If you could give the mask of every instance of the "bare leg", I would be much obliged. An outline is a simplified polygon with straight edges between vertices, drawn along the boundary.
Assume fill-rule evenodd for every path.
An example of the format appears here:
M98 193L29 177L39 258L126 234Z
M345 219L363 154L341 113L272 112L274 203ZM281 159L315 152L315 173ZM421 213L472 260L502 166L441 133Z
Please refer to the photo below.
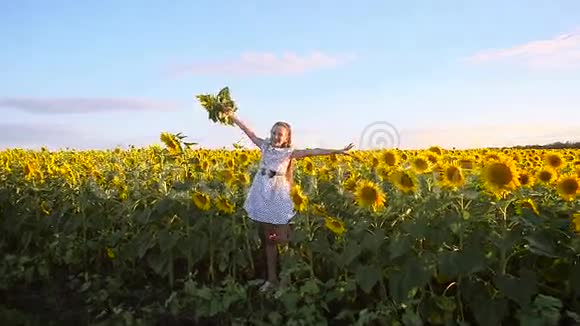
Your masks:
M271 283L276 284L278 283L277 266L277 261L278 255L276 243L276 239L270 239L270 235L276 231L274 226L269 224L264 224L264 234L265 242L264 244L265 248L267 271L267 280Z

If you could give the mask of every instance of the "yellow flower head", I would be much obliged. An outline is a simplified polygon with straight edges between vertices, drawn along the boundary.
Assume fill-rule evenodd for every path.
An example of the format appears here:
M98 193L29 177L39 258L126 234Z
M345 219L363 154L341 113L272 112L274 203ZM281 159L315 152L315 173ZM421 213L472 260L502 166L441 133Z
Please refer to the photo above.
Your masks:
M417 190L418 184L417 178L411 170L399 169L391 174L390 179L396 188L405 193L413 193Z
M210 196L202 192L197 191L192 195L192 199L194 203L197 208L203 211L208 211L211 207L211 203Z
M164 143L171 154L180 154L182 151L181 143L175 135L169 133L163 132L160 136L160 140Z
M306 174L313 175L315 172L315 167L313 161L309 158L305 158L303 162L303 167Z
M520 184L518 179L519 173L513 162L509 158L505 158L498 160L493 159L485 163L481 173L481 177L487 190L496 195L501 196L506 194L518 188Z
M326 217L325 218L325 227L329 230L336 235L340 236L344 234L346 230L344 223L338 219L328 216Z
M373 182L369 180L361 180L357 185L355 195L355 199L358 205L364 207L370 208L375 211L381 208L383 208L386 200L386 196L380 188Z
M527 199L522 199L517 201L516 204L516 213L519 215L523 214L522 213L522 208L526 208L532 211L535 215L539 216L539 211L537 206L535 202L530 198L525 198Z
M379 177L383 180L387 180L389 177L391 173L391 167L383 163L384 164L380 164L376 169L376 172Z
M571 174L568 174L561 177L560 178L557 183L556 186L558 193L564 200L569 201L575 200L577 195L580 191L580 187L578 178L576 176Z
M343 181L343 188L348 191L352 191L351 192L355 190L358 182L359 181L359 177L357 175L353 174Z
M572 217L572 225L576 233L580 233L580 211L578 211L574 213Z
M443 167L441 175L441 183L443 187L455 189L463 185L465 181L465 178L462 169L458 165L454 164L448 164Z
M313 212L318 215L325 215L326 213L326 206L325 208L324 204L314 204L312 208Z
M417 174L421 174L425 172L428 172L430 168L430 161L424 156L422 154L411 159L411 166L413 169Z
M528 187L532 186L535 182L535 178L533 174L527 171L520 171L518 179L522 187Z
M390 167L394 167L398 165L399 161L399 157L396 151L392 150L388 150L384 152L383 152L381 156L381 162L385 164Z
M554 169L558 169L562 167L564 164L564 160L560 154L554 151L549 153L544 156L544 161L546 165Z
M443 153L443 151L441 147L437 146L432 146L428 148L428 151L432 152L439 156L441 156Z
M218 196L217 201L216 199L215 205L218 210L218 211L222 212L226 214L233 214L235 211L235 205L231 202L224 196Z
M556 181L557 175L556 171L553 168L549 167L545 167L543 168L537 172L537 180L542 183L546 184L550 184L554 182L555 179Z
M292 188L291 193L291 198L294 204L294 207L297 212L302 212L306 211L308 204L308 199L303 193L299 185L295 184Z

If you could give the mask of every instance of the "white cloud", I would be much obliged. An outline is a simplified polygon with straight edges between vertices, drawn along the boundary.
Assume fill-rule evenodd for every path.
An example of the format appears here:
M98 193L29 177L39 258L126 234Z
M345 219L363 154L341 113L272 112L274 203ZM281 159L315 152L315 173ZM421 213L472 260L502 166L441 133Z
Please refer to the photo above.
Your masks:
M209 62L199 62L175 66L169 69L173 75L212 75L219 74L242 75L246 76L251 75L293 75L302 74L310 71L334 68L345 64L354 59L354 55L332 55L318 51L305 55L300 55L292 52L288 52L281 55L269 52L247 52L242 54L237 58L228 60Z
M163 110L176 108L178 104L171 102L164 102L145 99L129 98L44 98L21 97L17 98L0 98L0 108L13 109L33 113L51 114L74 113L84 113L114 111L131 110L139 111L150 110Z
M536 40L506 48L485 50L474 54L466 58L467 62L478 64L497 62L504 62L516 65L523 65L529 68L538 69L563 70L580 68L580 30L561 35L548 39Z

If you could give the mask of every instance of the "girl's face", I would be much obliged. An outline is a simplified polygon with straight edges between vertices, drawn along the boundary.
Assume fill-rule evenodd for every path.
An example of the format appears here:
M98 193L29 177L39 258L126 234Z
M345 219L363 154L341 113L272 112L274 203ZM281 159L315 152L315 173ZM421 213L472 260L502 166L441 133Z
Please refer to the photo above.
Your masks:
M271 131L271 141L273 146L278 147L287 142L288 140L288 131L285 127L281 126L275 126Z

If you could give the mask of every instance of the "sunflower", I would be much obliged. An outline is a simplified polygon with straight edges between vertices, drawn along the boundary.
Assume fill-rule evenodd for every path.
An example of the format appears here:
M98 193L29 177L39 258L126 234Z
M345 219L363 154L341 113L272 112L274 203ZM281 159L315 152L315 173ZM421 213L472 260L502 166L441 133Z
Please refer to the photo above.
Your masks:
M308 199L303 193L299 185L295 185L292 187L291 194L291 198L294 204L295 211L302 212L306 211L308 203Z
M527 171L520 171L518 179L519 182L522 187L528 187L533 185L535 181L535 178L533 174Z
M248 173L237 173L235 177L237 183L241 184L242 185L248 185L250 182L250 177L246 174Z
M355 199L358 205L364 207L370 208L375 211L383 207L386 200L386 196L377 184L369 180L361 180L357 185L355 195Z
M519 173L513 162L510 159L504 158L499 160L492 160L484 165L480 176L483 180L485 188L492 193L499 196L502 196L516 189L520 184L518 179Z
M575 199L577 194L580 192L580 187L578 178L576 176L571 174L567 174L560 177L556 184L556 188L559 194L564 200L571 201Z
M318 176L319 180L324 181L329 181L331 178L331 169L325 166L324 166L318 169Z
M580 211L579 211L575 213L574 213L572 217L572 225L576 233L580 233Z
M234 172L230 169L225 169L221 171L220 172L219 177L221 181L228 185L232 184L235 180L235 176Z
M526 208L532 211L535 215L539 216L539 211L537 206L535 202L530 198L525 198L527 199L521 199L517 201L516 202L516 213L519 215L523 214L522 213L522 208Z
M439 160L439 156L433 153L428 153L424 155L427 159L431 164L431 165L435 165L437 164Z
M384 152L383 152L381 156L382 160L382 163L386 164L387 166L392 167L397 166L399 162L399 158L398 153L392 150L388 150Z
M197 208L203 211L207 211L210 209L211 205L211 201L209 195L206 194L202 192L197 191L192 195L192 199L194 203Z
M248 153L244 152L241 152L238 156L238 160L241 165L245 165L246 164L250 161L250 157L249 157Z
M338 219L328 216L326 217L325 218L325 227L329 230L336 235L340 236L344 234L346 230L344 223Z
M446 164L443 168L441 175L441 182L442 186L446 188L450 188L454 189L463 185L465 181L465 178L463 174L462 170L458 165L454 164Z
M235 211L235 205L226 198L227 197L221 196L217 197L215 205L218 210L218 211L222 212L226 214L233 214Z
M554 169L558 169L562 167L564 164L564 160L560 154L556 152L550 152L544 156L544 163Z
M537 180L545 184L550 184L555 180L557 175L556 172L553 168L549 167L545 167L543 168L537 172Z
M171 154L176 155L181 153L182 152L182 148L180 143L178 139L175 135L165 132L162 132L160 136L160 140L164 143Z
M325 215L327 211L326 210L326 206L325 208L324 204L315 204L311 207L314 214L321 215Z
M443 153L443 151L441 147L437 146L432 146L428 148L428 151L432 152L439 156L441 156Z
M424 156L422 154L411 159L411 166L415 173L420 174L425 173L423 172L428 172L430 167L430 161Z
M353 174L343 181L343 188L348 191L353 191L356 189L359 178L358 176Z
M306 174L313 175L315 174L315 167L313 161L309 158L305 158L303 162L303 167Z
M387 165L385 164L381 164L376 168L376 172L379 177L383 180L387 180L388 179L391 172L391 168Z
M410 170L399 169L391 174L390 179L393 184L394 184L396 188L405 193L413 193L417 190L418 184L417 178L415 174Z
M204 171L208 170L210 166L210 162L208 160L204 160L202 161L201 161L199 165L200 169Z

